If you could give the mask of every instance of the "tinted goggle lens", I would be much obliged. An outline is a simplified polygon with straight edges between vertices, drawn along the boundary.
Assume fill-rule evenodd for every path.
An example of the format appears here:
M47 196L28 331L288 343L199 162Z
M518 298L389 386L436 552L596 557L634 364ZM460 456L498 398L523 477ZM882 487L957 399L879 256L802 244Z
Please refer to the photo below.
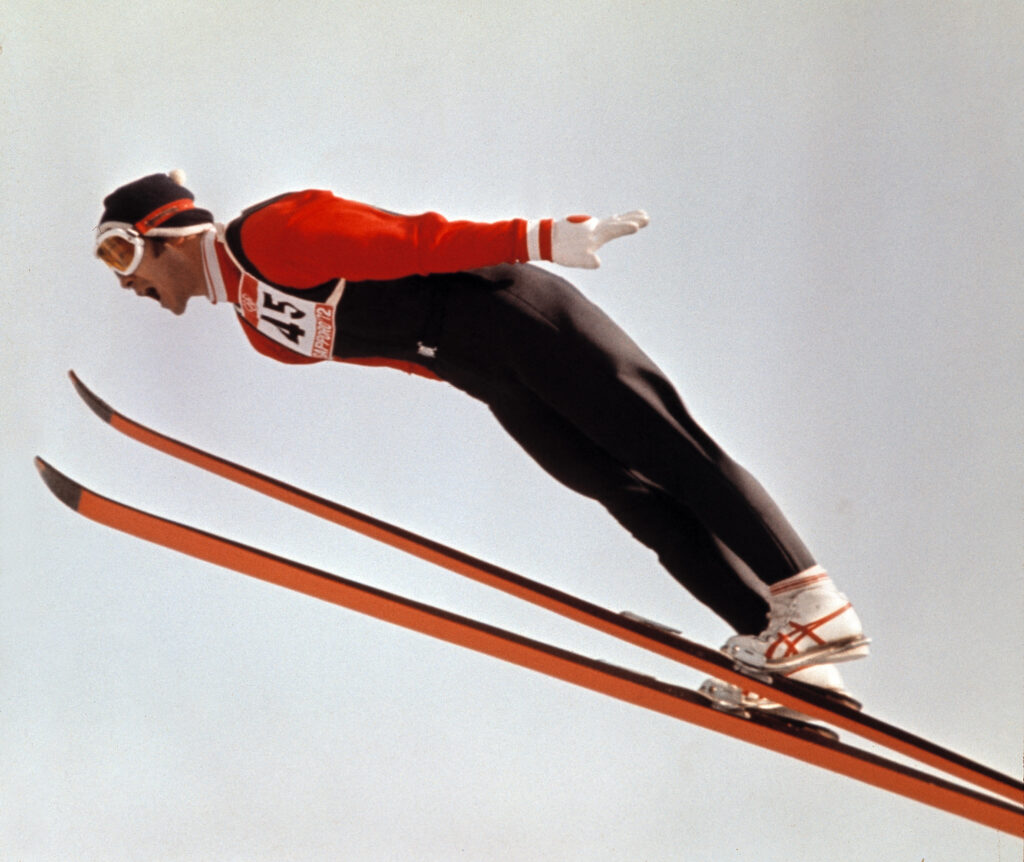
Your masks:
M141 236L133 236L126 231L119 230L106 233L98 238L96 249L96 255L113 270L122 275L130 275L137 267L141 259L144 246L144 241Z

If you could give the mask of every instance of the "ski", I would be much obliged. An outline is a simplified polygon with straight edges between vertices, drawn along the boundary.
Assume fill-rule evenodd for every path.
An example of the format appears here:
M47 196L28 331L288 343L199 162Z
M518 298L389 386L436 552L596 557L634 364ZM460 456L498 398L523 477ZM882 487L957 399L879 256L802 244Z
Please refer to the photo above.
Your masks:
M102 420L120 432L159 451L233 481L255 491L457 573L729 683L736 684L819 721L827 723L1017 803L1024 802L1024 783L863 712L858 705L829 695L818 689L779 676L749 676L720 652L688 640L676 631L628 613L618 613L532 580L356 510L325 499L155 431L117 411L93 393L73 372L68 373L78 394Z
M529 669L563 681L815 765L1010 834L1019 834L1024 827L1024 809L980 792L888 760L806 730L763 717L744 717L715 709L698 693L593 659L375 588L158 516L96 494L37 458L36 465L49 489L73 511L96 522L201 560Z

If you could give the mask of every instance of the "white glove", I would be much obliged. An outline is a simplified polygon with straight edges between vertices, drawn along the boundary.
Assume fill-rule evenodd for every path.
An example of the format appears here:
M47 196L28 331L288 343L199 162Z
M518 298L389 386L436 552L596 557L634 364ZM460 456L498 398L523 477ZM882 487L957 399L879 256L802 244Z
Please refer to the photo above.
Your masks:
M566 266L592 269L600 266L600 259L596 253L599 248L610 240L637 232L649 223L649 216L643 210L635 210L624 214L603 218L596 218L584 215L576 215L557 221L550 219L528 222L527 245L530 260L546 260Z

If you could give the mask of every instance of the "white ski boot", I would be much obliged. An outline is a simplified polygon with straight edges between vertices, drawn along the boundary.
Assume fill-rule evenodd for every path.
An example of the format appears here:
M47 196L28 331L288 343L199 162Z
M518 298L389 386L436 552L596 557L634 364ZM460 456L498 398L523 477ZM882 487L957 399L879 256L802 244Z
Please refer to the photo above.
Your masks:
M867 656L869 640L864 636L860 621L847 598L839 592L824 569L817 566L771 586L767 627L760 635L738 635L728 639L722 651L744 668L775 673L787 673L811 666L851 660Z

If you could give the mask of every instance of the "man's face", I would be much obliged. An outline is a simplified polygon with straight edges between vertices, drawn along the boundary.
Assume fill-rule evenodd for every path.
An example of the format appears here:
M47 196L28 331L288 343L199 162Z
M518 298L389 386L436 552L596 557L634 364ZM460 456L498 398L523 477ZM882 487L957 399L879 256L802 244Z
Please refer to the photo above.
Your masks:
M206 287L198 252L197 236L160 240L146 239L143 256L135 272L128 276L116 275L122 287L132 290L139 296L146 296L158 301L162 307L177 315L184 312L189 299L193 296L205 295Z

